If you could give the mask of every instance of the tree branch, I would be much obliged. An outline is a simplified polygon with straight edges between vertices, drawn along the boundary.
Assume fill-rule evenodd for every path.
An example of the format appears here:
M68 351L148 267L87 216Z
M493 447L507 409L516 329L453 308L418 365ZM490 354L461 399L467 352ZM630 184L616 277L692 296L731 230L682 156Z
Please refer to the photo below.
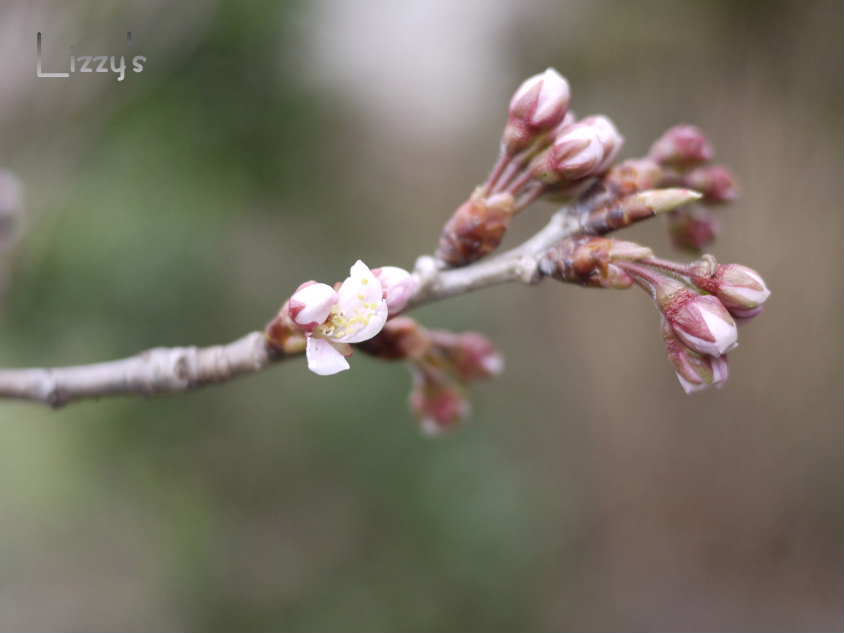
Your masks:
M228 381L238 376L257 372L286 356L267 345L264 333L256 331L227 344L202 348L192 347L154 348L124 359L78 366L41 369L0 369L0 397L30 400L58 407L77 400L120 395L148 395L186 391L208 384Z
M227 344L202 348L192 347L154 348L124 359L85 365L51 368L0 369L0 398L22 399L58 407L78 400L123 395L150 395L185 392L205 385L229 381L237 377L262 371L275 362L299 355L284 353L269 345L263 332L255 331ZM555 214L544 228L520 246L496 256L462 268L446 269L430 255L418 258L414 273L420 281L419 289L410 301L408 309L486 287L513 281L536 283L542 278L537 268L538 259L552 244L578 231L578 224L563 209Z

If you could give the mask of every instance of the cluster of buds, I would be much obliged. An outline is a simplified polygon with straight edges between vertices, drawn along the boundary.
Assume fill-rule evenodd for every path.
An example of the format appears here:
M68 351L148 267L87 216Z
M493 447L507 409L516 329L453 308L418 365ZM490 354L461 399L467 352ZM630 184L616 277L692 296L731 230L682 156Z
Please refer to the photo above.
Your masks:
M664 339L668 356L686 393L724 384L728 376L727 353L737 345L738 332L735 320L745 321L759 314L770 294L763 279L756 271L739 264L720 265L710 254L689 265L656 258L649 248L630 242L591 236L579 236L564 240L549 251L540 262L540 270L547 276L563 281L592 287L625 289L635 284L647 290L662 315Z
M684 208L668 215L669 234L676 248L697 252L709 246L719 234L720 222L714 210L717 206L735 199L738 193L734 177L725 166L710 164L714 154L713 146L698 127L690 125L678 125L667 130L651 147L648 157L662 168L661 185L684 186L702 193L702 205Z
M713 240L718 226L710 207L736 198L736 183L726 168L711 163L715 150L699 129L689 125L674 126L659 138L645 156L615 163L624 139L607 116L594 115L578 120L569 108L571 94L567 81L552 68L525 81L512 96L497 161L485 182L478 186L445 224L431 271L470 264L498 249L514 217L541 197L568 202L559 212L562 222L549 224L549 229L564 226L565 237L549 247L545 230L516 252L517 257L536 257L530 280L543 276L587 287L625 289L635 286L645 289L660 312L665 350L686 393L722 385L728 378L727 353L737 346L738 324L759 315L770 293L760 274L739 264L720 265L710 254L687 264L657 258L649 247L604 236L658 214L668 214L675 244L698 250ZM414 275L394 266L371 270L358 260L344 282L331 285L308 281L296 290L266 330L269 345L285 353L306 352L310 370L325 376L349 369L347 358L355 348L382 360L405 362L414 377L410 405L426 434L436 434L456 426L469 412L468 389L473 382L497 375L503 368L502 358L484 335L430 330L400 313L431 282L421 266Z
M709 164L714 154L713 146L698 128L690 125L674 126L656 141L647 156L614 164L625 140L610 119L602 115L592 115L578 120L569 107L571 94L568 83L556 70L549 69L528 79L516 90L511 100L508 117L501 139L498 159L486 181L474 189L468 200L458 207L442 230L436 255L445 267L465 266L489 254L500 245L514 217L541 197L555 201L575 201L585 214L582 219L583 233L603 234L662 211L668 211L670 231L675 244L684 248L699 249L711 242L718 230L717 220L710 207L733 199L736 195L735 180L724 166ZM699 198L704 206L679 208ZM641 213L647 207L653 210L649 213Z
M503 369L503 359L488 338L476 332L455 333L441 330L428 330L409 317L401 316L389 320L378 335L358 346L362 351L381 359L406 361L414 380L409 400L410 408L417 418L424 434L431 436L455 428L470 412L468 390L471 383L498 375Z
M499 157L487 181L475 189L468 201L459 207L443 229L437 254L438 258L448 266L464 266L484 256L498 247L513 217L543 195L571 197L584 190L592 180L609 169L621 148L624 140L610 119L601 115L593 115L578 121L573 112L569 111L570 91L568 83L555 69L549 69L528 79L517 90L511 100L508 119L501 138Z

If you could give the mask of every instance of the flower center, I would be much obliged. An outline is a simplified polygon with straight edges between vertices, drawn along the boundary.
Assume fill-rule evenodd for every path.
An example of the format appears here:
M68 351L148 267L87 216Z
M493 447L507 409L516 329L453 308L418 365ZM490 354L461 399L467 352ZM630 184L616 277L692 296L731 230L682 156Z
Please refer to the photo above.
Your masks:
M333 306L327 320L315 329L315 333L325 338L338 339L353 335L368 324L376 313L379 304L372 302L364 303L364 295L359 295L361 302L352 314L341 312L337 305Z

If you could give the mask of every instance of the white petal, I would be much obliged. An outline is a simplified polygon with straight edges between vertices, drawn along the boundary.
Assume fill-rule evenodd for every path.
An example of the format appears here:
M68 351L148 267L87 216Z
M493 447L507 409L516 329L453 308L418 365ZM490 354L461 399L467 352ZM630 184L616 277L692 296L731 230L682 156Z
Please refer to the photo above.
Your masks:
M720 356L736 346L737 342L737 330L734 323L727 321L719 315L712 312L706 309L702 309L701 314L709 330L715 339L714 344L716 347L717 353L710 354L714 356Z
M386 321L388 309L383 297L383 290L380 282L363 262L357 261L350 271L350 277L345 280L338 292L337 309L331 320L332 329L324 333L331 340L350 343L360 342L373 337L380 331Z
M338 299L337 294L331 286L323 283L312 283L299 289L291 296L290 303L291 316L297 324L302 325L321 324L328 318L331 308Z
M717 357L712 359L711 364L713 375L713 384L720 388L725 383L729 375L729 369L726 357Z
M541 123L556 113L568 103L569 97L569 86L566 80L555 69L549 68L541 75L542 85L538 99L536 109L532 118L532 123L536 124Z
M708 384L704 383L695 384L690 382L677 372L676 375L680 383L686 394L689 394L701 391L706 389L710 386Z
M339 342L352 343L357 343L370 339L379 333L383 327L388 317L388 310L386 302L382 299L375 304L374 310L367 310L358 315L362 320L357 324L350 327L347 332L343 335L331 338Z
M311 371L319 375L331 375L349 369L350 367L344 356L327 340L320 338L308 336L306 346L306 352L308 367Z
M356 312L360 305L366 303L375 303L381 299L383 293L381 283L364 263L359 260L350 268L350 276L343 283L338 292L338 307L341 312Z
M757 288L744 287L740 286L730 287L727 293L728 300L732 300L738 307L756 307L764 303L771 294L767 287Z
M723 352L720 348L717 341L709 341L693 335L686 331L679 328L674 328L675 334L690 348L699 353L712 356L720 356Z

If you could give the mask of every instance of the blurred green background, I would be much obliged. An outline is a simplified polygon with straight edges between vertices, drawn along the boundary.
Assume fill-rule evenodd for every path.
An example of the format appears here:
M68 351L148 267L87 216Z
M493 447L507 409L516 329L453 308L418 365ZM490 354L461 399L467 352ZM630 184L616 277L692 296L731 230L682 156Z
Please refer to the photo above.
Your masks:
M628 139L623 156L639 156L662 130L679 121L701 124L741 181L743 196L723 214L724 234L713 253L758 268L774 292L765 314L743 330L726 389L686 398L663 355L657 316L641 292L591 291L549 283L536 288L498 287L415 312L427 326L487 332L507 355L507 373L475 390L473 420L454 434L432 441L422 438L405 407L410 377L399 367L356 355L353 370L332 378L315 377L297 360L240 381L183 396L82 403L57 412L27 404L0 404L0 630L425 631L842 630L841 3L690 1L342 1L53 2L9 0L0 7L0 165L17 171L26 185L30 221L25 238L3 264L6 285L0 313L0 366L75 364L127 355L151 346L224 342L263 325L301 280L341 280L353 260L410 267L416 255L431 251L441 224L491 166L509 95L521 79L552 64L569 78L577 114L606 113ZM117 83L113 74L35 79L35 31L46 32L46 70L63 70L69 55L146 55L146 69ZM661 221L625 233L672 256ZM541 204L522 219L510 242L537 229L552 209Z

